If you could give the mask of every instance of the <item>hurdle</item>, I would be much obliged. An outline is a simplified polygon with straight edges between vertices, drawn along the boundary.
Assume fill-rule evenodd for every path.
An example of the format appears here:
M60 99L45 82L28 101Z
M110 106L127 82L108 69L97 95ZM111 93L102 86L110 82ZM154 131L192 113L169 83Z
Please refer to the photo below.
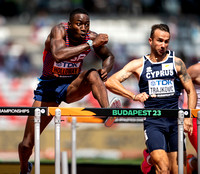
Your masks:
M46 107L38 107L40 108L34 107L0 107L0 115L9 116L34 116L34 135L35 147L34 152L35 172L36 174L40 174L40 120L41 116L48 116L48 108Z
M184 118L189 118L192 112L198 112L198 114L192 114L193 117L197 117L198 133L200 130L200 110L195 109L191 110L187 109L176 110L176 109L172 110L164 109L149 109L131 108L127 109L123 108L70 108L48 107L41 107L37 108L31 107L0 107L0 115L30 116L34 116L35 136L34 134L35 146L34 156L35 164L35 174L40 174L40 122L41 116L47 116L51 115L54 116L55 128L55 174L60 174L60 136L61 116L76 117L83 117L93 116L94 118L99 117L106 117L110 116L119 117L141 117L139 118L146 117L169 117L177 115L179 132L178 139L179 143L178 144L179 147L178 152L178 158L179 174L183 174L183 131L184 133L183 126ZM200 166L200 134L198 134L198 166ZM76 145L72 148L74 154L75 152ZM74 165L75 163L76 157L73 153L74 159ZM72 139L75 140L75 133ZM76 174L76 169L75 169L73 174ZM198 169L198 174L200 174L200 169ZM73 142L76 143L76 141Z
M170 117L176 115L177 115L178 119L178 132L179 130L178 139L179 143L178 144L179 148L178 153L178 158L179 174L183 174L183 155L183 136L184 130L183 128L184 118L190 117L190 111L189 109L175 110L177 109L172 110L162 109L161 110L157 109L132 109L116 108L118 109L112 108L58 108L61 110L61 114L62 116L75 117L83 117L87 116L104 117L110 116L121 117ZM49 107L49 112L51 115L55 115L55 109L57 109L53 107ZM71 174L76 174L76 169L72 170L74 173ZM71 152L75 154L75 150ZM74 165L71 167L75 167ZM75 156L75 155L76 154L72 155Z

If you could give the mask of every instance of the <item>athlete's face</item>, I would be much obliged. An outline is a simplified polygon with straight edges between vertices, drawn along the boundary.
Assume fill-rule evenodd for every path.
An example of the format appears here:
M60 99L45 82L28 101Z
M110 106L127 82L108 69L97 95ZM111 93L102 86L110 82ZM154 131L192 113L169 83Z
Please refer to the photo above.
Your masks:
M165 31L159 30L161 29L156 29L154 33L152 38L149 38L149 41L151 48L152 53L154 53L156 57L161 57L165 55L168 48L169 43L170 39L170 33L169 33Z
M85 14L75 14L72 20L72 21L69 22L69 29L71 30L70 34L72 35L73 39L78 40L83 40L86 36L86 35L89 30L90 23L89 18L89 16Z

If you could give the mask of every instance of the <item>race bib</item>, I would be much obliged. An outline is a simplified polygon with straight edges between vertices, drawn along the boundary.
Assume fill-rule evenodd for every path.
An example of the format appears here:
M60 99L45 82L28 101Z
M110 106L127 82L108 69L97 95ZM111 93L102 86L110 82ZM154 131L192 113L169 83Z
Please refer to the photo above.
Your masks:
M54 62L53 70L52 71L54 75L59 77L60 76L65 77L63 76L77 75L81 72L80 71L81 62L70 62L67 61L63 62L59 62L61 63Z
M150 95L156 95L157 97L161 96L159 97L165 97L174 95L175 92L174 81L173 79L156 79L154 80L148 80L149 92Z

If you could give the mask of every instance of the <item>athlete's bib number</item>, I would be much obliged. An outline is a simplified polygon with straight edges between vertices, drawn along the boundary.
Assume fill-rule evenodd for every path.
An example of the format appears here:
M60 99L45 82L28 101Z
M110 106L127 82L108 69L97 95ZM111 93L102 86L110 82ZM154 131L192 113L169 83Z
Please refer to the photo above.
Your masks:
M81 62L75 62L77 63L72 62L68 62L66 61L64 62L58 63L54 62L53 70L52 71L55 76L62 76L77 75L81 72L80 71Z
M154 94L158 96L169 96L174 95L175 91L174 85L174 81L171 79L158 79L154 80L149 80L148 82L149 90L149 94L152 95Z

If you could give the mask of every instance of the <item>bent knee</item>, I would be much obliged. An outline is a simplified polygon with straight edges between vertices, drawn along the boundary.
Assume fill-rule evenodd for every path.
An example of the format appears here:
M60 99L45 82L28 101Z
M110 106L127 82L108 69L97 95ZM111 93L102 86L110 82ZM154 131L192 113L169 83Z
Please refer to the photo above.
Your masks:
M19 142L18 149L21 153L29 151L32 151L34 144L32 143L24 143L23 140L20 144Z
M100 80L100 77L98 71L95 69L91 69L87 71L89 72L86 73L86 79L87 77L88 81L93 82L97 82L95 81Z
M163 173L168 173L170 170L170 166L168 160L165 160L162 159L158 160L154 160L154 164L156 168L159 172L165 174Z

